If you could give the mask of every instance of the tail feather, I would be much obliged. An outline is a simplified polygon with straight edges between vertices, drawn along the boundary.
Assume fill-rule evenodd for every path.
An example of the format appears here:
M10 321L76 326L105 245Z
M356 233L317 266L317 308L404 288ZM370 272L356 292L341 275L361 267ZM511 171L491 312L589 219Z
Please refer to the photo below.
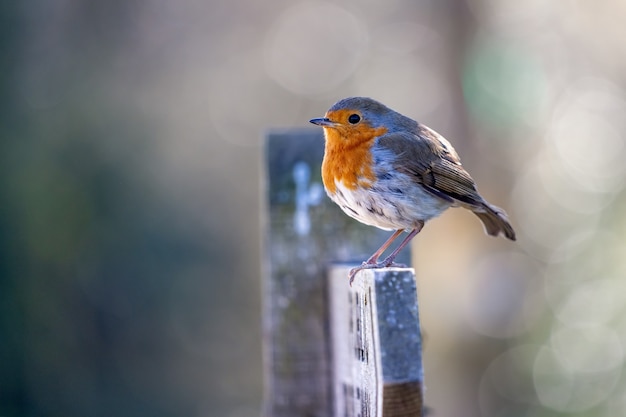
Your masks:
M501 233L507 238L513 241L516 241L516 234L504 210L496 206L491 205L485 202L481 208L473 212L479 217L483 224L487 234L493 236L497 236Z

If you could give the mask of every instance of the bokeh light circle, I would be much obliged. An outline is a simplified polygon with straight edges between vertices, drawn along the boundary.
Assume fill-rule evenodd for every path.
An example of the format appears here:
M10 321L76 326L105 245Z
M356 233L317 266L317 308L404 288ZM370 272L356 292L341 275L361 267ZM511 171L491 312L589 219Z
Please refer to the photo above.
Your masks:
M482 376L479 390L480 404L483 415L494 415L492 408L493 399L491 397L495 391L501 398L519 403L533 404L538 403L532 381L532 372L533 364L541 346L529 344L512 347L492 360Z
M610 322L622 315L626 286L623 277L626 272L626 261L623 256L626 250L626 245L618 234L608 231L596 230L589 232L574 234L555 249L545 272L544 291L546 300L561 322L573 326L587 324L601 324Z
M554 149L554 157L561 162L570 182L588 193L617 192L622 188L626 175L626 166L623 162L626 156L626 142L624 133L626 126L623 116L626 112L626 102L623 98L623 93L615 86L602 79L585 78L571 85L556 107L552 128L548 138Z
M363 66L355 76L356 89L359 94L370 96L385 103L393 103L392 107L396 110L418 119L422 120L441 106L449 97L449 90L445 83L444 75L430 69L421 62L419 57L415 55L409 55L392 59L375 59Z
M557 326L550 339L550 344L558 354L561 365L575 373L587 373L606 372L621 368L624 362L624 350L620 339L614 330L604 325L592 325L588 326Z
M265 48L265 64L267 72L274 81L293 93L304 95L319 95L335 89L357 70L368 47L368 36L365 26L359 18L345 9L327 2L316 1L299 3L289 8L277 19L268 36Z
M598 210L593 210L593 215L573 209L563 203L558 192L551 186L547 186L546 182L556 181L557 174L554 170L552 162L546 153L542 153L528 163L524 171L519 177L512 191L511 205L514 209L513 217L517 219L519 232L527 239L520 239L522 244L527 246L526 250L532 250L534 255L541 258L549 258L554 250L568 237L595 229L599 220L598 215Z
M525 255L517 253L502 252L489 255L478 262L475 268L468 272L466 277L473 291L467 294L467 299L465 303L465 317L469 324L476 332L490 337L501 338L512 338L526 331L536 322L542 311L543 296L541 283L540 279L543 275L538 266Z
M231 57L223 62L212 74L210 89L211 93L208 97L209 117L220 138L229 143L238 146L261 146L261 132L272 125L287 125L305 122L304 118L298 119L298 106L289 104L297 102L295 98L286 91L273 83L269 83L264 75L253 68L261 58L261 51L248 51Z
M533 368L533 381L538 399L543 406L562 412L580 412L588 410L606 400L615 388L621 375L621 368L614 368L606 372L596 371L597 367L592 366L588 369L584 369L584 362L577 362L573 364L562 356L568 354L560 340L556 342L556 347L545 346L541 348L535 360ZM582 350L592 347L588 344L581 345L579 340L573 344L576 349ZM609 335L612 331L607 328L602 334ZM600 355L604 352L595 350L594 354ZM573 359L577 358L576 354L572 354ZM610 335L609 339L615 340ZM592 346L598 346L595 342Z

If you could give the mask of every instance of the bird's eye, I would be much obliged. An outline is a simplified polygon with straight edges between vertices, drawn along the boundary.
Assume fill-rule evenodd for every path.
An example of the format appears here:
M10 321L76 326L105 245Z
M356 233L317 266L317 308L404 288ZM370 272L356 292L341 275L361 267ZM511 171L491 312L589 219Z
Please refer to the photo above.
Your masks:
M361 119L361 117L357 114L353 114L348 117L348 122L351 124L357 124Z

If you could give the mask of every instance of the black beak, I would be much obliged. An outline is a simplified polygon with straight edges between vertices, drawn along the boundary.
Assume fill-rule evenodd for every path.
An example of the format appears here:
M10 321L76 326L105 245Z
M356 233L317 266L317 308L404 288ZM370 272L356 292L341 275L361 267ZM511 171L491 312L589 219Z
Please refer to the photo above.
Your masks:
M327 118L315 118L310 120L310 123L320 126L325 127L332 127L336 124Z

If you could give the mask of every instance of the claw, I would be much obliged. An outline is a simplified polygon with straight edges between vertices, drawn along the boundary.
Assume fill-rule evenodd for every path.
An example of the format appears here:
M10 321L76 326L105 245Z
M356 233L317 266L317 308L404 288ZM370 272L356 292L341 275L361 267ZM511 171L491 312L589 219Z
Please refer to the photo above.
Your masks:
M355 276L359 271L367 269L375 269L392 267L405 268L406 266L405 264L401 264L393 262L393 260L386 259L381 262L371 263L365 262L359 266L351 269L349 272L349 282L350 288L354 280Z
M396 230L392 236L366 261L361 265L350 270L349 275L349 283L351 287L356 273L365 269L372 269L390 267L406 267L406 265L393 263L399 253L411 240L414 236L418 234L424 225L424 221L419 221L416 226L394 251L381 262L377 262L380 256L389 246L403 231L402 229Z

